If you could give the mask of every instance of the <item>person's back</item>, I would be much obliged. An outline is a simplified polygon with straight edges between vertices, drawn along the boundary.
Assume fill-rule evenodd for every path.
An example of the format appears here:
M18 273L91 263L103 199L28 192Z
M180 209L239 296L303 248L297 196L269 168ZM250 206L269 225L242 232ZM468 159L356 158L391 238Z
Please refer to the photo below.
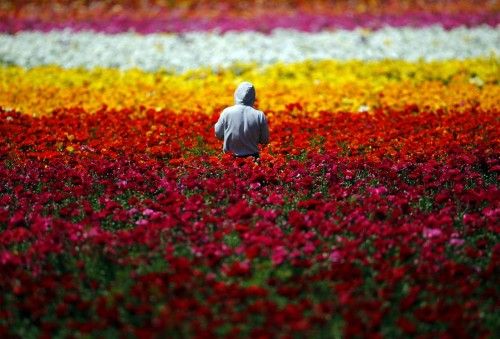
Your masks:
M263 112L255 109L252 106L255 100L255 90L252 84L243 81L237 88L234 95L235 105L224 109L218 121L215 125L215 133L218 139L224 140L223 152L230 152L238 156L258 156L259 153L258 144L267 144L269 141L269 133L267 121Z

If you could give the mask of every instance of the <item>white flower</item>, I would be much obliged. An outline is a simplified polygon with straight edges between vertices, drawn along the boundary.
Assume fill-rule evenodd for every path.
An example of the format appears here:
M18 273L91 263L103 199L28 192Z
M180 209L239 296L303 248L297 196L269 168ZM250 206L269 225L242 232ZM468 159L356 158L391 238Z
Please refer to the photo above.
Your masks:
M365 105L361 105L360 107L359 105L358 112L362 113L363 112L368 112L370 108L369 106Z
M88 68L105 67L124 69L139 68L148 71L163 69L181 72L202 67L211 67L215 69L229 66L233 64L250 62L265 65L277 62L296 62L305 60L332 59L344 60L349 59L369 60L390 58L413 61L420 60L459 59L500 54L500 30L487 26L480 26L473 28L460 27L447 31L438 25L424 28L400 28L388 27L368 33L361 29L351 31L345 30L326 31L315 33L309 33L292 30L278 29L267 35L256 32L230 32L223 34L217 34L213 32L193 32L180 35L172 34L162 34L140 35L133 33L125 33L113 35L89 32L53 31L48 33L38 32L22 32L15 35L0 34L0 63L15 64L29 68L41 65L54 64L67 68L80 67Z

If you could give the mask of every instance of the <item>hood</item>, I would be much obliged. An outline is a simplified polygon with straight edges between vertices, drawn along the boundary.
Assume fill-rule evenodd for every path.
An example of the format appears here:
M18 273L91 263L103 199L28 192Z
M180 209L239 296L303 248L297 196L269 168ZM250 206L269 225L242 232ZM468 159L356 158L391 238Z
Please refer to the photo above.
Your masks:
M256 95L254 86L251 83L247 82L242 82L237 88L234 94L235 105L236 104L241 104L249 106L251 106L254 104Z

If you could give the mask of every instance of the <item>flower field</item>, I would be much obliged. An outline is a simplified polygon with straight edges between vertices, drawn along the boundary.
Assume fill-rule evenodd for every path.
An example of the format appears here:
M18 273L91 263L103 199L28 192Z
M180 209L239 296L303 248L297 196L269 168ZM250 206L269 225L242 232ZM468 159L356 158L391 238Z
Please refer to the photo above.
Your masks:
M71 2L4 1L0 7L0 338L182 338L186 337L317 338L493 338L500 330L500 188L498 178L500 170L500 15L494 1L440 1L275 1L271 9L260 1L176 1ZM257 93L256 107L266 113L272 142L262 149L259 163L222 154L222 143L214 137L214 126L223 108L233 103L233 91L242 80L254 83Z

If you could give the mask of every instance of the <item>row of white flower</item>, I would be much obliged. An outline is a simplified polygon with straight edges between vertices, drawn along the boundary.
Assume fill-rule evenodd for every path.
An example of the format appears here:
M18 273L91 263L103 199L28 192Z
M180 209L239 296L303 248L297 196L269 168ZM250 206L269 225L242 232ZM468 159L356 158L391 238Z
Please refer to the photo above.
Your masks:
M167 69L179 71L203 67L226 67L236 63L254 62L263 65L278 62L294 62L309 59L357 59L361 60L390 59L414 60L461 59L482 56L500 55L500 30L492 27L482 26L469 29L462 27L447 31L438 26L423 28L386 28L375 31L359 30L349 31L341 30L316 33L307 33L290 30L276 30L268 35L255 32L231 32L224 34L218 34L211 32L198 32L182 34L162 34L140 35L133 33L110 35L88 32L53 31L48 33L36 32L24 32L13 35L0 34L0 64L14 64L29 68L41 65L56 64L66 68L79 67L89 68L100 67L107 67L124 69L135 68L151 71L159 69Z

